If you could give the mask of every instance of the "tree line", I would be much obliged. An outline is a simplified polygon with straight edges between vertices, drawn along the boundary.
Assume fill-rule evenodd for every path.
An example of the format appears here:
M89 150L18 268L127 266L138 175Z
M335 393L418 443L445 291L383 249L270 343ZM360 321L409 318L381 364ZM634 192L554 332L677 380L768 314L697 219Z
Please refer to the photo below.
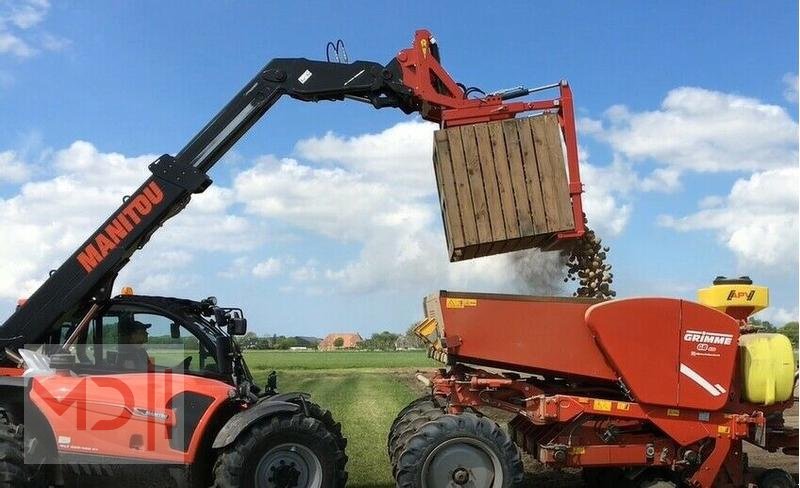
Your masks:
M320 341L300 336L259 335L252 331L234 339L242 350L287 350L294 347L305 347L309 349L316 349ZM391 351L399 349L424 348L422 341L413 333L413 325L405 333L399 334L388 331L377 332L358 343L355 349L360 350L368 350ZM344 344L343 338L335 338L333 347L342 348Z

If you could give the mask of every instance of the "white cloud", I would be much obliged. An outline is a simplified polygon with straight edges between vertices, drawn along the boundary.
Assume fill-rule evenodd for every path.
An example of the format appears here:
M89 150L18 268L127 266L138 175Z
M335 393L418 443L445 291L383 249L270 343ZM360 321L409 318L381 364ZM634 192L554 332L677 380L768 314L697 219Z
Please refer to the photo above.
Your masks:
M282 270L282 262L276 258L270 258L266 260L258 263L253 267L252 274L260 278L269 278L278 275Z
M798 125L784 108L767 104L755 99L695 87L682 87L671 90L663 101L659 110L634 113L624 106L614 106L606 111L606 123L599 126L595 123L584 123L592 135L609 143L615 152L632 161L650 161L669 167L671 171L717 172L724 171L757 171L788 166L796 163Z
M785 99L790 102L794 103L798 103L798 77L797 73L787 73L783 76L782 81L784 85L784 90L783 94Z
M618 159L606 166L596 165L590 162L590 153L584 148L580 148L579 158L581 170L581 178L585 188L585 192L582 196L584 211L588 219L588 225L601 235L611 236L620 234L624 229L629 219L633 208L630 202L630 194L639 184L633 168Z
M28 29L35 26L43 21L50 7L49 0L6 0L3 3L0 13L0 23L9 23L20 29Z
M0 31L0 54L10 54L20 58L27 58L35 55L38 51L27 42L18 36L9 32Z
M18 154L14 151L4 151L0 153L0 182L20 183L28 179L31 172L29 165L19 159Z
M769 321L773 326L780 327L789 322L794 321L798 321L798 308L788 309L780 307L770 307L758 313L755 317L759 319Z
M693 214L682 217L662 216L659 222L663 225L682 231L710 230L716 233L719 240L737 256L744 265L761 265L782 267L798 261L798 184L800 180L800 169L795 166L754 173L749 178L737 180L726 198L707 198L701 201L700 210Z
M150 174L146 167L156 157L152 155L129 157L116 153L104 153L88 142L77 141L65 149L50 152L42 163L41 174L48 174L47 178L28 181L21 186L16 194L0 199L0 227L5 235L13 238L0 239L0 297L13 298L29 294L40 284L48 270L56 267L84 241L110 213L122 203L122 196L131 194ZM119 282L133 285L145 292L164 289L163 269L173 270L174 283L186 285L190 279L179 271L189 269L195 252L216 251L230 252L251 249L262 240L254 230L258 225L249 222L247 218L230 213L228 207L233 203L232 190L213 185L205 193L193 196L193 201L179 217L168 221L145 248L134 255L131 266L124 270Z
M412 195L428 194L436 191L432 162L432 149L433 131L437 128L436 124L416 120L399 123L377 134L367 134L346 138L330 132L320 138L311 138L299 141L295 148L300 157L312 162L322 162L333 163L356 174L363 175L366 179L386 181L388 175L392 176L391 182L393 186L401 188Z
M52 51L62 51L70 45L72 41L41 30L40 26L44 21L50 9L50 3L46 0L4 0L0 5L0 54L7 54L21 59L33 57L43 50Z

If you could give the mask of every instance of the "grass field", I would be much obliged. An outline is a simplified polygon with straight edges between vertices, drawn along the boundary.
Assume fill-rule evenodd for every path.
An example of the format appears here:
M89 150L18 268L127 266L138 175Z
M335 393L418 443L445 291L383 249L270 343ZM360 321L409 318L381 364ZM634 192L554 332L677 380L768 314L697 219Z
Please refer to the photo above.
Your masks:
M247 363L262 386L267 374L274 369L278 372L278 384L281 392L296 391L310 392L316 402L331 410L335 418L342 423L344 432L348 439L348 447L350 480L347 487L366 488L389 488L394 486L385 446L388 430L397 412L408 403L422 394L422 388L416 385L413 377L416 370L435 368L439 363L427 359L424 352L295 352L253 351L246 354Z

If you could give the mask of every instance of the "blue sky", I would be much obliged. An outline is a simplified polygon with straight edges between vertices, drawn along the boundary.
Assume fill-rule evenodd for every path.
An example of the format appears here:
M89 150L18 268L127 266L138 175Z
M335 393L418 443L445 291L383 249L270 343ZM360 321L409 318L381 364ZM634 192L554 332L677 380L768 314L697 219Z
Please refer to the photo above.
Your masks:
M534 86L568 78L575 92L590 222L610 245L619 296L652 295L691 297L717 275L748 274L771 289L773 307L762 316L781 323L798 315L797 4L793 2L508 2L492 9L487 2L328 3L308 2L271 6L258 2L103 2L18 1L0 1L0 309L11 310L17 297L31 292L49 269L58 265L146 175L146 163L159 153L176 153L267 60L276 57L324 58L326 41L344 38L351 58L387 62L411 41L415 28L431 29L441 45L443 64L457 80L491 90L522 84ZM502 292L523 290L508 255L448 265L430 168L430 126L411 116L352 103L305 104L281 100L211 173L216 184L169 224L131 263L117 284L131 283L142 293L200 297L213 294L248 311L252 329L266 333L320 335L333 331L402 330L421 315L422 296L441 288Z

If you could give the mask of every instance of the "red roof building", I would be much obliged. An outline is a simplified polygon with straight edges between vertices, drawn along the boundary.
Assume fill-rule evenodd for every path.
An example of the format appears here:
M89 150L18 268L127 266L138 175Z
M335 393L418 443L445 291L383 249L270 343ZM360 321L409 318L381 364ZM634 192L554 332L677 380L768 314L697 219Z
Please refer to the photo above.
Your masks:
M363 338L357 333L333 333L328 335L318 344L318 349L322 351L331 351L341 349L355 349L359 343L363 341ZM335 346L337 338L342 338L342 343L341 347Z

